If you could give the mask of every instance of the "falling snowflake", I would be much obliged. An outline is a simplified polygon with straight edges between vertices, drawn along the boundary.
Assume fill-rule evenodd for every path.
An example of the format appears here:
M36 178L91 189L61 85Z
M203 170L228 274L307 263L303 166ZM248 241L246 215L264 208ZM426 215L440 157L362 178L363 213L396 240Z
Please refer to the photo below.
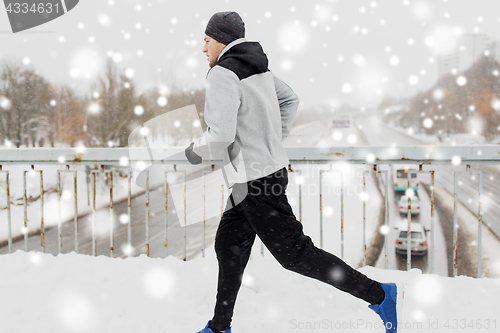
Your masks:
M144 289L149 296L153 298L164 298L172 293L176 284L175 277L170 271L163 267L160 266L150 269L144 275L143 285Z
M415 196L415 191L411 188L410 188L406 190L405 193L406 196L411 198Z
M79 154L85 154L87 150L87 149L84 145L80 143L81 144L78 144L75 148L76 152Z
M130 256L132 255L134 249L133 248L130 244L125 244L122 246L122 250L125 255Z
M427 275L421 274L412 284L410 293L415 297L415 301L421 305L435 305L441 300L443 293L444 289L439 276L435 275Z
M444 91L441 89L436 89L433 91L433 95L434 99L439 100L441 100L444 96Z
M466 77L462 76L459 76L456 81L456 83L460 86L465 86L467 82L467 81Z
M112 58L115 63L119 63L123 60L123 56L119 53L114 53L112 56Z
M412 313L412 316L414 320L418 322L422 322L426 319L426 315L425 314L422 310L418 309L414 309Z
M198 63L197 59L195 57L191 56L186 59L186 63L187 67L192 68L196 67Z
M386 225L384 225L380 227L379 230L381 234L387 235L389 233L390 229L390 227Z
M426 20L430 17L431 10L428 3L423 2L419 2L414 5L412 9L412 13L415 18L419 20Z
M461 164L462 161L460 157L458 156L453 156L451 161L453 165L457 165L456 166Z
M305 50L309 42L309 34L306 28L299 24L287 24L281 28L278 34L279 41L283 48L287 52L293 52L297 53L301 52Z
M338 131L334 131L333 135L332 136L335 141L339 141L341 140L343 136L342 132Z
M330 274L333 280L336 281L341 281L344 277L344 271L342 269L338 268L334 268Z
M500 111L500 99L499 99L495 97L495 98L492 99L491 103L491 107L497 111Z
M110 26L112 22L111 23L111 19L107 14L103 13L99 13L97 18L99 23L103 26L106 27Z
M168 104L166 103L168 102L166 97L162 96L160 96L157 100L157 104L162 107Z
M129 218L128 214L121 214L119 218L120 222L120 223L125 224L127 224L129 222Z
M149 128L145 127L141 127L140 132L140 133L142 136L146 136L148 135L150 131L149 132Z
M346 94L347 94L351 93L353 89L351 84L347 83L343 84L342 88L342 92Z
M334 212L333 208L329 206L326 206L323 211L326 217L327 216L332 216Z
M355 54L352 58L352 60L356 66L361 67L365 66L366 64L366 59L363 55L359 54Z
M72 196L71 192L67 190L63 191L62 195L62 199L68 201L66 200L70 200Z
M281 64L282 69L286 71L288 71L292 69L293 67L293 63L292 61L288 59L284 59Z
M137 105L136 107L135 105L134 112L135 114L139 116L143 114L144 113L144 109L143 106L139 105Z
M43 264L43 258L41 254L37 252L28 252L28 256L30 261L33 265L39 266Z
M408 80L411 85L417 85L419 83L419 79L418 76L414 75L411 75Z
M127 68L125 71L125 76L128 78L133 78L135 74L135 71L131 68Z
M101 108L99 104L95 102L91 102L87 110L91 113L94 114L95 114L100 112Z
M393 66L398 66L400 62L400 61L399 57L395 56L391 56L389 60L389 63Z
M304 176L296 176L296 183L300 185L303 184L304 184Z
M432 119L428 118L426 118L425 120L424 118L423 125L426 128L431 128L433 126L433 122Z
M7 97L1 96L0 97L0 107L4 109L5 110L9 110L11 106L11 101Z
M369 196L367 192L361 192L359 196L359 199L362 201L367 201L369 198Z
M76 290L57 290L55 297L52 300L56 315L59 321L63 326L64 331L71 332L87 332L95 330L98 326L99 316L95 306L86 295L77 291Z
M119 161L119 164L122 166L127 166L129 163L129 159L127 157L123 156L122 156Z

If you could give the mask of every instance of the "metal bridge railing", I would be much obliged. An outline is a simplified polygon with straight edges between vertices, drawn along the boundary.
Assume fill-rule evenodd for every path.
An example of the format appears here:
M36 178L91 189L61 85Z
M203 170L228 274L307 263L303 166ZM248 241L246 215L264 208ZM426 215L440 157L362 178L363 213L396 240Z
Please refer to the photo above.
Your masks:
M434 170L423 171L423 167L444 165L465 166L465 171L454 171L454 191L455 197L453 235L453 275L457 276L458 226L457 218L458 200L458 175L465 173L475 173L479 175L478 245L478 277L481 277L482 263L481 257L482 247L482 204L481 200L482 182L482 174L480 170L471 170L471 165L500 164L500 147L492 145L484 146L418 146L388 147L290 147L286 149L290 162L289 171L297 167L297 175L301 176L300 164L319 164L330 165L330 170L319 170L320 187L319 200L320 220L320 247L323 247L323 198L321 187L322 177L324 172L336 172L340 174L341 190L340 235L341 255L344 259L344 183L342 171L332 170L332 165L339 163L366 165L366 169L363 173L364 190L366 191L366 175L374 173L384 175L380 185L385 191L385 214L384 223L387 231L389 215L388 194L389 175L387 170L379 170L378 166L403 164L418 165L420 169L408 172L408 188L410 188L410 177L412 173L429 173L431 177L431 236L430 263L431 273L434 273ZM72 149L34 148L32 149L0 149L0 172L6 176L0 182L5 188L6 206L1 208L7 211L7 221L0 221L0 228L7 228L7 239L8 253L12 253L11 193L9 175L9 170L2 170L2 166L19 165L31 165L31 171L40 173L40 199L41 219L40 223L41 251L45 252L44 223L44 207L43 170L35 170L34 165L55 165L60 167L57 172L58 218L58 250L62 253L62 233L60 178L62 172L72 173L74 180L74 251L79 253L79 216L77 200L77 171L70 168L79 165L99 165L99 170L91 170L92 216L92 255L97 255L96 230L96 175L105 173L109 175L110 220L109 237L109 256L114 257L113 171L104 170L104 166L120 166L128 169L128 217L127 236L128 246L132 246L131 215L132 200L131 183L133 176L137 176L137 172L152 164L173 166L176 173L177 166L189 164L183 156L184 148L149 149L146 156L166 156L155 161L140 160L129 156L144 156L144 148L118 148ZM150 254L149 204L149 171L146 171L146 212L144 230L146 256ZM168 219L168 196L169 186L167 180L168 172L164 171L164 189L165 193L164 210L164 240L165 256L168 245L167 236L169 228ZM28 251L28 230L26 183L26 170L23 177L24 194L23 198L24 218L24 235L25 251ZM222 159L217 157L212 160L204 160L200 166L212 166L212 170L203 172L203 193L204 203L207 196L205 185L205 176L212 172L215 164L221 164ZM366 202L363 200L363 264L366 264ZM408 194L407 239L411 239L411 196ZM302 183L298 182L299 219L302 223ZM388 240L385 232L385 267L388 268ZM205 232L203 232L201 252L205 255ZM186 260L186 233L184 228L184 260ZM407 269L411 269L411 255L407 255ZM184 211L186 208L186 189L184 185ZM407 253L411 253L411 242L407 242ZM264 254L262 244L260 253ZM223 209L223 201L221 207L221 216ZM224 190L223 184L221 188L222 194Z

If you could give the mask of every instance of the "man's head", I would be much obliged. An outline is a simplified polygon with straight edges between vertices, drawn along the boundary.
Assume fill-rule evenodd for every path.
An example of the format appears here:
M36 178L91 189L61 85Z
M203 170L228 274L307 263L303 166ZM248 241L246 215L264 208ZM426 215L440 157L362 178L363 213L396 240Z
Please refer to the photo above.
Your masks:
M203 47L203 52L207 54L208 59L209 63L209 67L212 68L217 62L219 56L222 51L225 47L226 45L221 43L207 35L206 34L204 39L205 43Z
M218 58L225 46L237 39L245 37L245 30L244 23L238 13L226 11L228 12L220 12L216 13L210 18L205 31L205 43L202 51L207 54L210 68L216 65Z

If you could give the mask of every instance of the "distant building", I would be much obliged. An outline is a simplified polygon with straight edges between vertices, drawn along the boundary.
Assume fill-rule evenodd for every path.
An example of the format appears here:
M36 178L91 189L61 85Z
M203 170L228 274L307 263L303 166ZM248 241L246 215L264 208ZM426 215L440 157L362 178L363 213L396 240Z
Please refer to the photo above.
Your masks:
M439 47L438 64L438 78L440 78L447 74L455 74L466 70L488 50L491 56L496 57L500 62L500 43L495 43L494 49L489 51L489 47L493 40L485 34L463 34L460 38L452 39L446 42L441 43Z

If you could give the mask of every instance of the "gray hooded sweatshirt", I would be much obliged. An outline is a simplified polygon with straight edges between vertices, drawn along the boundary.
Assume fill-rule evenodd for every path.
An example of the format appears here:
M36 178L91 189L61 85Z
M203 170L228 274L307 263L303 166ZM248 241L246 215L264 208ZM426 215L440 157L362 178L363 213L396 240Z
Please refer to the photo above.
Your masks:
M236 183L243 183L266 176L288 165L289 161L282 143L289 134L300 101L294 91L268 69L268 60L259 42L240 38L227 45L220 54L216 65L208 71L206 83L205 110L204 116L207 128L202 137L194 141L193 151L200 156L211 159L216 155L223 154L223 166L222 171L229 189Z

